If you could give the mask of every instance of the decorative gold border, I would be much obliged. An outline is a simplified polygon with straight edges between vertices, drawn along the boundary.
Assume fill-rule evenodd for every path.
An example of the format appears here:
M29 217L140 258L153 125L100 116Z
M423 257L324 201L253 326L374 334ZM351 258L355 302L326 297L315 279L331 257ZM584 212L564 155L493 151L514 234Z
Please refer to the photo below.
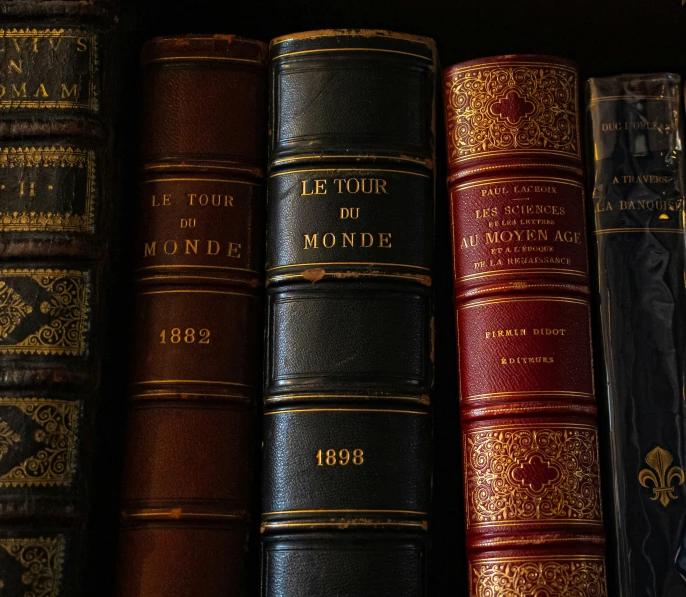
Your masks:
M451 192L457 190L465 190L490 184L502 182L506 183L518 181L543 182L555 182L580 188L584 191L584 185L580 182L564 178L545 176L512 176L508 177L499 177L469 182L457 183L451 188Z
M417 269L424 271L430 271L430 268L426 267L407 264L390 263L370 262L312 262L310 263L300 263L277 266L267 269L266 272L271 272L280 269L299 267L304 267L336 265L362 265L375 267L379 266L392 267L399 267Z
M581 144L578 91L579 86L578 75L574 67L567 64L554 62L519 61L514 60L505 62L487 62L452 68L446 71L445 83L452 89L454 81L456 75L472 71L479 71L489 67L498 68L524 67L553 68L567 71L574 76L574 86L573 95L575 99L574 104L576 111L576 123L575 130L576 152L564 151L549 149L527 149L486 151L473 155L457 157L449 160L452 164L460 164L485 157L496 155L500 156L517 155L521 156L542 154L547 155L558 155L568 158L581 159Z
M30 338L39 336L40 332L49 326L44 326L32 334L21 340L19 344L11 345L0 345L0 354L7 353L34 354L50 354L74 356L82 356L86 353L87 339L87 334L89 326L88 317L90 313L90 295L91 289L90 272L86 270L61 270L28 268L24 269L6 269L0 268L0 278L30 278L44 288L45 278L71 278L78 287L79 283L83 292L82 301L79 306L78 321L78 337L74 346L52 346L48 344L39 344L33 345L28 342Z
M602 529L602 499L599 485L597 489L598 502L597 506L598 518L589 518L581 519L558 517L531 519L527 518L495 520L476 522L471 521L469 491L470 479L468 462L470 453L468 446L470 436L482 433L491 433L499 430L513 432L532 432L536 430L549 431L560 431L575 430L590 433L593 437L596 459L596 481L599 481L599 460L600 456L598 430L596 426L588 424L544 423L526 423L488 425L473 427L463 433L462 446L465 472L463 476L463 484L465 499L465 507L467 511L466 528L480 529L537 525L556 525L562 523L566 526L597 526Z
M29 100L25 101L9 100L0 100L0 108L14 109L19 108L62 108L66 109L79 108L99 112L99 102L98 75L99 71L98 44L97 33L83 29L0 29L0 37L9 38L65 38L69 39L90 38L90 91L87 103L77 102L67 102L59 100L37 101Z
M21 578L26 588L25 596L40 597L57 597L60 593L66 547L66 541L64 535L58 535L54 537L22 538L0 538L0 545L6 552L26 569Z
M280 54L272 57L272 60L277 60L285 57L297 55L332 52L352 52L359 51L376 52L397 54L421 59L433 64L433 58L431 57L404 51L380 48L368 47L343 47L339 48L323 48L297 51Z
M72 484L76 470L76 461L78 454L78 436L80 403L72 401L40 398L0 398L0 407L8 406L17 408L41 426L36 432L36 442L42 446L39 450L33 452L19 464L0 476L0 487L19 487L34 486L45 487L58 486L65 487ZM52 435L54 447L39 438L50 439Z
M478 300L457 306L459 310L478 307L493 304L523 302L537 302L541 301L550 302L558 302L584 305L590 309L590 303L588 299L567 298L546 296L539 296L531 295L531 296L512 298L498 298Z
M69 231L93 233L95 228L95 203L97 194L96 165L95 151L69 147L27 147L16 146L0 148L0 168L20 166L25 167L64 167L87 167L85 206L83 214L40 212L22 212L4 213L0 211L0 231L10 232L17 231L53 231L62 232ZM58 164L50 164L56 160Z
M431 174L424 173L408 170L368 167L370 168L358 167L353 168L345 167L342 168L332 167L330 168L302 169L290 170L282 172L274 172L269 174L270 178L293 174L315 172L327 172L350 171L375 172L380 172L406 174L428 178L434 178ZM329 157L345 157L343 156L326 156Z
M334 408L322 407L320 408L312 408L290 409L269 412L265 412L264 415L277 415L290 413L313 412L351 412L374 413L386 413L405 414L420 415L424 416L430 414L426 412L392 409L380 409L340 408Z

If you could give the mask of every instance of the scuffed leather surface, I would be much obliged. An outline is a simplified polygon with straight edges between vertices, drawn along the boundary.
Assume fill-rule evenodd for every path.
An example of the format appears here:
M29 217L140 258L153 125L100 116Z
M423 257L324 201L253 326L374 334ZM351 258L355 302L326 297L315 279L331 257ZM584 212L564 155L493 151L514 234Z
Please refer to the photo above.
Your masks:
M429 397L433 378L431 259L433 242L435 49L431 40L376 31L323 31L298 34L271 42L271 110L270 177L267 220L267 321L263 450L262 597L333 596L423 596L426 592L426 551L431 471ZM364 193L335 181L366 178ZM348 461L344 451L364 453L364 463ZM359 218L347 218L341 208L359 208ZM330 449L343 461L334 465L325 463ZM318 234L317 241L307 246L306 235ZM380 187L370 179L384 180Z
M126 431L118 583L117 593L123 597L167 597L244 595L247 591L249 514L253 480L254 398L261 371L261 342L263 235L263 160L266 141L266 46L260 42L227 35L192 35L149 40L142 50L142 171L136 251L136 303L134 344L132 354L133 385Z
M93 521L97 434L96 423L101 391L101 364L105 327L103 310L109 248L109 225L112 207L112 136L114 65L113 39L115 3L95 1L86 7L75 2L46 3L0 2L2 29L3 106L0 115L0 148L7 161L0 174L2 189L0 236L0 327L0 418L3 436L0 463L0 592L11 597L37 594L48 584L54 597L72 597L82 594L94 558ZM34 47L32 30L48 30L63 31L64 39L41 37ZM71 151L82 166L61 165L63 159L69 160ZM71 95L63 99L61 84L65 82ZM68 219L70 213L83 219L79 225ZM72 84L81 86L73 95Z

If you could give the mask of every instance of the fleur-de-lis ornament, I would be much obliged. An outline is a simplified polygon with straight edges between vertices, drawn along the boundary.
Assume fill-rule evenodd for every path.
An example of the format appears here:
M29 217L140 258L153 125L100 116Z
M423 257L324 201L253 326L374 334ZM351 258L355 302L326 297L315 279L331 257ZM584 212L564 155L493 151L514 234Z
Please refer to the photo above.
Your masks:
M686 479L685 471L680 467L675 465L670 467L674 459L671 453L658 446L649 452L646 456L645 461L653 470L647 469L643 469L639 472L638 479L641 485L647 488L649 487L648 482L653 483L653 495L652 500L659 500L662 505L666 507L670 502L670 500L676 500L678 496L674 493L675 487L684 483Z

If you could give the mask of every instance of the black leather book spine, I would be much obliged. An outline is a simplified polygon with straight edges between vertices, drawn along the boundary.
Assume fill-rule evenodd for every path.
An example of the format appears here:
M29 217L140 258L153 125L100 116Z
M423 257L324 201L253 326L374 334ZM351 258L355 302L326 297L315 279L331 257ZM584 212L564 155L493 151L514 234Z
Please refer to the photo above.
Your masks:
M680 78L672 73L595 78L588 81L588 121L593 145L592 184L598 271L599 304L606 383L597 384L608 391L598 396L605 427L601 449L606 464L603 477L608 529L608 557L610 594L620 597L686 597L686 406L684 390L684 367L686 363L686 315L684 231L684 177L680 115Z
M433 368L431 267L434 215L434 147L436 51L432 40L380 31L317 31L279 38L271 42L270 164L267 216L267 303L263 456L262 597L314 595L321 597L419 597L425 594L428 519L431 471L430 454L431 426L429 403Z
M93 581L95 562L108 547L102 536L96 549L93 486L98 475L96 415L101 385L101 361L105 329L102 313L112 207L112 141L115 5L104 0L39 2L1 0L0 5L0 151L0 595L15 597L73 597L84 594L85 583Z

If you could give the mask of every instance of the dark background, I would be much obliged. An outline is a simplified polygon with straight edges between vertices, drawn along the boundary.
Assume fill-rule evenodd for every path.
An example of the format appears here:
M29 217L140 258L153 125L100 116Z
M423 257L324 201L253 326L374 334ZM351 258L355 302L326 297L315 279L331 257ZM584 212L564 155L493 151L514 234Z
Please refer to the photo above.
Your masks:
M567 57L580 62L583 77L635 72L670 71L686 75L686 7L678 0L338 0L263 1L241 2L227 0L121 0L118 44L117 149L120 166L117 181L118 202L112 253L111 342L103 376L108 390L102 415L107 419L103 436L110 457L104 467L113 473L99 483L101 517L95 581L99 595L108 595L113 587L121 433L126 391L126 376L122 374L122 363L126 361L130 316L130 283L133 217L136 212L138 57L141 43L152 36L192 33L217 33L236 34L268 42L273 37L306 30L329 28L377 28L429 36L436 40L442 65L446 66L468 59L508 53L543 53ZM433 398L434 420L434 472L431 538L430 597L467 594L464 548L457 381L452 298L449 211L445 180L443 131L439 121L436 249L434 279L436 306L436 380ZM260 502L257 498L253 509L257 523Z

